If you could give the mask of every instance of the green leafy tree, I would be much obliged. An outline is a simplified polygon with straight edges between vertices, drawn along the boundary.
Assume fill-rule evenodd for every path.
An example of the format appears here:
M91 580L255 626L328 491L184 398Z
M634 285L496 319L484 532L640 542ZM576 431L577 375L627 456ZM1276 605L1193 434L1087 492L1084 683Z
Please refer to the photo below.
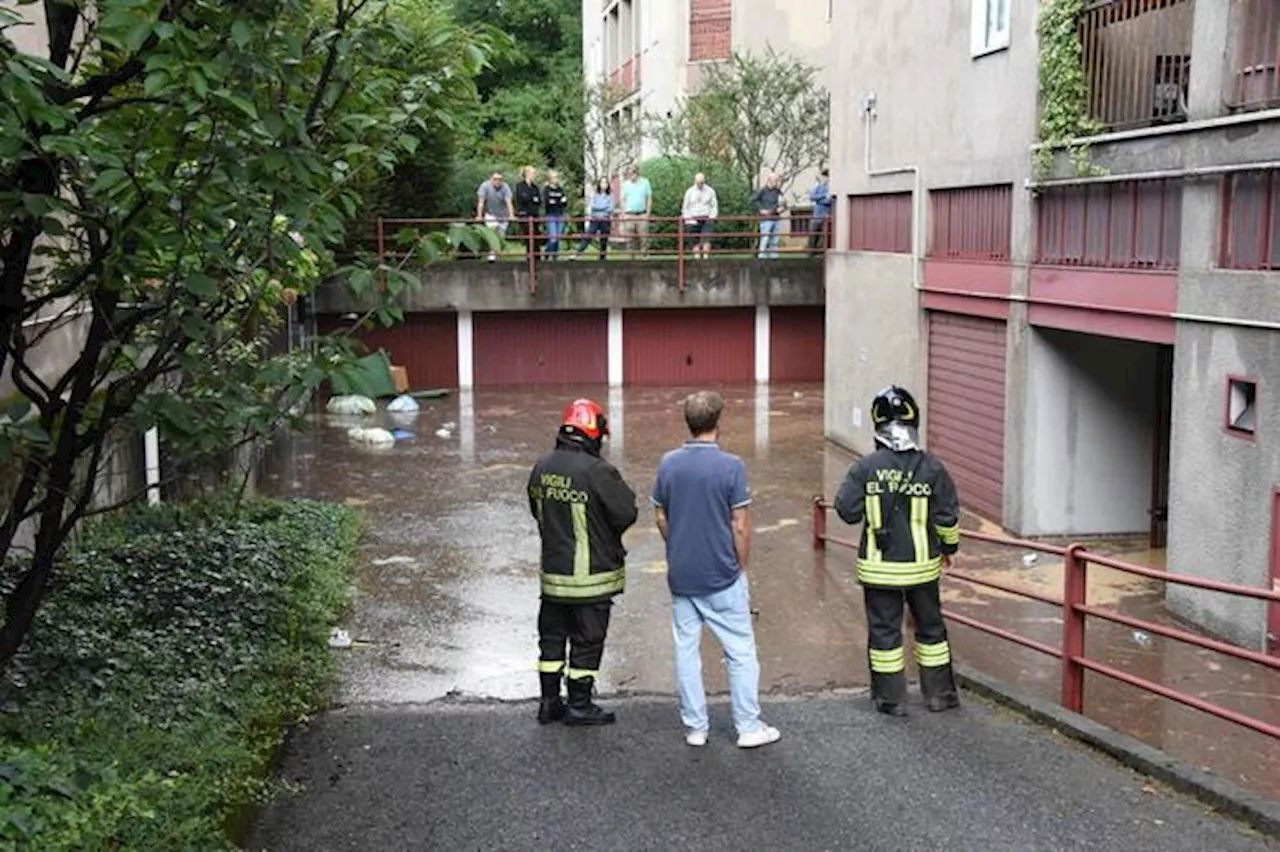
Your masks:
M477 83L482 104L469 116L469 135L460 135L458 149L467 159L491 163L490 169L504 163L517 167L528 165L558 169L567 187L580 187L583 182L584 114L580 0L453 0L455 14L464 25L488 24L506 33L510 40L505 42Z
M802 172L821 166L828 157L829 94L818 81L818 68L802 60L776 53L771 48L759 57L736 51L728 61L707 66L706 76L698 94L683 101L670 117L650 118L656 138L668 154L686 154L730 165L747 184L756 185L766 171L780 174L785 188Z
M611 177L617 174L625 167L634 163L639 154L642 138L642 123L636 120L629 120L618 114L616 108L627 97L628 93L603 81L591 85L581 86L579 90L583 103L583 116L585 132L585 162L588 178Z
M653 193L653 214L658 221L651 223L650 233L655 235L650 247L654 251L674 251L684 193L693 184L695 175L701 171L717 194L720 217L747 216L756 214L749 202L753 191L750 185L733 169L721 163L691 157L667 156L647 159L640 165L642 172L651 182ZM716 237L717 248L750 248L759 237L725 237ZM722 232L738 232L755 230L756 225L744 222L725 221L719 224L718 230Z
M114 434L157 427L168 445L207 455L276 431L293 407L341 361L343 346L273 354L268 343L287 303L306 298L323 275L330 250L342 244L372 175L389 172L415 151L432 124L451 121L450 106L484 68L485 46L454 25L424 40L397 17L416 8L409 0L231 0L44 0L46 50L36 55L16 48L16 28L30 26L32 2L0 7L0 316L0 375L7 386L0 407L0 462L9 465L0 493L0 552L18 577L10 587L0 639L0 664L17 651L52 580L58 555L83 517L94 512L97 473ZM342 271L357 298L376 298L371 315L389 323L399 316L394 304L413 278L363 263ZM413 244L426 262L453 244L482 238L461 228ZM71 356L51 369L44 353L57 335ZM457 63L433 67L447 42ZM23 530L32 532L30 547L15 553Z

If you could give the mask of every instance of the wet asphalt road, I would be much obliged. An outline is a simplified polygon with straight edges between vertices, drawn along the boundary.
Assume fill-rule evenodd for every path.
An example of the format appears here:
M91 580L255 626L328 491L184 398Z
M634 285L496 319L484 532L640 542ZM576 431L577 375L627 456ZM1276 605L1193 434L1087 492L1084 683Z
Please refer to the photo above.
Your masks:
M1225 852L1277 849L1275 844L1183 797L1156 788L1142 777L1013 715L971 700L959 712L892 719L869 712L864 696L767 699L765 717L784 731L781 742L752 752L735 748L724 703L712 705L712 740L703 750L686 747L671 699L634 698L610 703L621 712L618 726L586 730L536 725L529 702L349 708L329 714L291 745L283 771L303 792L272 806L250 848L276 852L342 850L813 850L1027 852L1069 850Z
M847 551L811 549L809 502L814 493L832 494L851 457L823 441L821 388L729 389L723 444L746 459L752 477L756 533L752 588L769 718L784 727L785 742L760 754L738 753L724 731L704 753L683 746L672 700L643 697L672 692L670 625L662 549L646 500L660 454L684 440L676 389L571 389L560 393L496 391L427 402L418 416L377 415L377 424L408 429L413 436L381 451L350 444L347 419L317 416L312 429L282 444L268 465L267 491L344 502L366 511L365 568L348 628L357 642L345 655L339 708L292 742L284 770L303 792L271 809L261 825L261 849L577 848L874 849L1270 849L1229 821L1205 816L1196 804L1143 792L1136 777L1046 732L970 701L961 717L914 717L898 727L866 712L865 700L787 697L865 684L865 622ZM506 704L536 695L537 540L523 492L528 468L551 444L560 406L579 392L607 399L616 435L606 452L640 494L641 522L627 535L629 587L615 609L600 687L603 694L640 696L619 701L625 721L614 730L578 732L532 725L528 704ZM1257 748L1238 736L1093 679L1087 690L1091 715L1267 791L1280 748ZM1176 669L1181 683L1226 695L1247 675L1159 644L1141 647L1103 623L1089 640L1107 661L1156 676ZM1053 694L1058 667L1044 658L962 628L952 638L963 661L1036 693ZM1052 642L1061 628L1052 609L953 583L944 591L949 605ZM960 563L1002 579L1052 589L1061 566L1046 558L1029 568L1018 553L967 546ZM1160 609L1157 589L1096 571L1090 599L1149 616ZM713 641L704 642L704 670L712 693L726 687ZM1271 687L1252 683L1242 699L1270 707Z

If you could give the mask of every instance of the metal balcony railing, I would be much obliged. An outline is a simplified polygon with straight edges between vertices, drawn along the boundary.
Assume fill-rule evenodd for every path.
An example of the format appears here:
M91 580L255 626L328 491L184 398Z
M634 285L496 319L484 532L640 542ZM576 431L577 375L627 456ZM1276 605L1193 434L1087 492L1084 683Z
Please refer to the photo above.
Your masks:
M1112 131L1186 120L1190 76L1194 0L1099 0L1088 7L1081 18L1079 31L1083 53L1083 68L1088 89L1088 115Z
M1232 71L1227 80L1226 102L1230 107L1243 110L1268 108L1280 105L1280 0L1240 0L1234 8L1237 17L1232 23L1236 27Z

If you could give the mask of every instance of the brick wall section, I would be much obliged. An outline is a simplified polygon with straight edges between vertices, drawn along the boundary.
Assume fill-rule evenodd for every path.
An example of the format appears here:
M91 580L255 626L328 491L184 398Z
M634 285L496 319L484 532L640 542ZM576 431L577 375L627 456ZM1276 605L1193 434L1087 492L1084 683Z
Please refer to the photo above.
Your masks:
M690 0L690 61L725 59L730 57L732 50L732 0Z

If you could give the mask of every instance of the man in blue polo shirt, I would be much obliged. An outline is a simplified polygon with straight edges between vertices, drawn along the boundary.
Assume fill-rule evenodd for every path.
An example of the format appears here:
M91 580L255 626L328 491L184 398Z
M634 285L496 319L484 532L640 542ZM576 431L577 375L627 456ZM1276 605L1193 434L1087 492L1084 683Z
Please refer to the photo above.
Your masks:
M724 402L718 394L704 391L692 394L684 401L684 416L692 438L681 447L666 454L660 463L652 498L660 531L666 541L669 587L673 597L673 623L680 712L689 746L705 746L709 724L701 666L700 645L703 625L708 625L722 645L729 679L738 747L749 748L770 744L781 738L778 730L761 722L758 695L760 668L757 658L746 574L750 545L750 496L746 468L741 459L720 449L716 440Z

